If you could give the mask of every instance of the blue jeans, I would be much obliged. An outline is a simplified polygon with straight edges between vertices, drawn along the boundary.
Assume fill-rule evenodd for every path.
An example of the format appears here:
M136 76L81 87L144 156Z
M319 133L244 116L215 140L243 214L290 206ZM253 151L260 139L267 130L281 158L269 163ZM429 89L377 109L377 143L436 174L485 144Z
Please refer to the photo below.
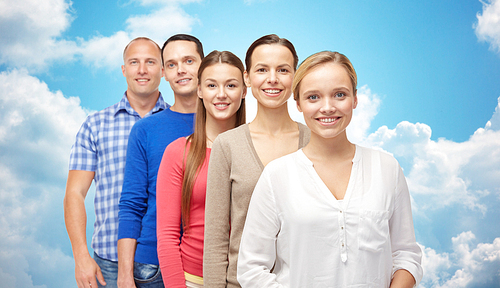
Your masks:
M139 262L134 262L134 277L135 283L137 288L164 288L164 285L160 269L158 265L138 263Z
M118 262L108 260L100 257L94 252L94 259L100 268L106 282L106 286L102 286L98 280L97 279L98 288L117 288L118 265Z

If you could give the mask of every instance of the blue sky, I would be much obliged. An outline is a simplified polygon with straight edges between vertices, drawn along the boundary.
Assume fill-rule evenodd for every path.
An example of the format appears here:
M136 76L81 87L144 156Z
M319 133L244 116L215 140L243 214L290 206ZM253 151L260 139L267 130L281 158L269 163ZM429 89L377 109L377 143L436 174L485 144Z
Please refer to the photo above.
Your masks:
M500 0L396 1L320 1L242 0L231 1L197 0L40 1L35 0L0 0L0 228L0 287L75 287L73 258L63 219L63 201L70 148L79 127L87 114L118 102L127 86L120 69L122 48L136 36L148 36L161 44L174 33L189 33L201 38L206 54L214 49L232 51L243 59L247 47L260 36L273 33L293 41L301 61L311 54L323 50L339 51L350 58L358 74L359 105L349 130L349 138L356 143L382 149L394 155L403 167L412 197L416 237L424 252L423 265L425 274L420 287L498 287L500 280L500 119ZM168 102L172 103L173 98L168 84L163 80L160 89ZM89 217L89 244L93 214L91 189L87 198ZM248 97L248 121L255 115L255 99ZM304 121L291 100L289 105L293 119Z

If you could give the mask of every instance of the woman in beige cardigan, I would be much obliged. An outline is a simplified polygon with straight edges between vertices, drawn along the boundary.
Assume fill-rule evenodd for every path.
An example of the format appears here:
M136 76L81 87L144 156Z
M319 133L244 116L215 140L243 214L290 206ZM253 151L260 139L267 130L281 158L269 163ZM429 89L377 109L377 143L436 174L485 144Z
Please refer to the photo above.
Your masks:
M273 34L261 37L250 46L246 54L245 82L258 102L257 117L250 123L219 135L213 144L208 173L205 218L205 233L203 271L205 287L240 287L236 277L237 260L241 236L250 199L254 188L264 168L270 161L298 150L308 143L311 134L306 126L293 121L288 114L287 101L292 93L292 81L298 62L298 58L293 45L287 40Z

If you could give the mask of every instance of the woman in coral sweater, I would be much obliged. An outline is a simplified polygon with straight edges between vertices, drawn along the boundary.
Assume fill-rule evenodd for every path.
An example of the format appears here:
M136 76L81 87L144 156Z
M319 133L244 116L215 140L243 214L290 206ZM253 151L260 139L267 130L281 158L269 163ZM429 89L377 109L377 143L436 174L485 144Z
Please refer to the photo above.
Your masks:
M165 287L203 287L203 253L205 196L208 164L213 140L221 133L245 123L245 109L244 98L246 94L246 87L244 81L244 68L240 59L229 51L213 51L203 59L198 72L199 85L198 90L199 101L196 116L194 133L186 138L181 138L171 143L165 150L158 174L157 187L157 228L159 261Z

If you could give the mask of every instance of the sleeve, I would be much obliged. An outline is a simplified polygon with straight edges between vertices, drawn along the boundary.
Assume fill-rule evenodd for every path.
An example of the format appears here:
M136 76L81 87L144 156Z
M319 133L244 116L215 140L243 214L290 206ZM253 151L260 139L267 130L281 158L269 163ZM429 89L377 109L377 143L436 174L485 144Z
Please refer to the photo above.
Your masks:
M92 116L88 116L85 122L83 123L76 136L76 140L71 149L69 166L69 170L97 171L97 145L95 141L95 137L93 133L91 124L92 120Z
M158 253L160 268L162 273L163 281L166 287L180 287L185 288L185 278L181 255L179 238L181 234L181 205L182 183L184 175L183 162L185 146L185 141L174 141L166 148L159 168L157 180L157 227Z
M147 136L141 125L137 125L140 121L133 126L130 133L127 150L123 187L121 194L119 205L119 216L118 239L127 238L138 239L141 233L142 221L147 209L147 205L148 193L147 189L148 185L148 171L146 150Z
M231 188L231 162L226 155L229 149L224 149L221 138L217 137L212 146L207 175L207 185L205 209L204 255L203 256L203 265L204 285L207 287L226 287L228 260L230 229L230 210Z
M398 165L397 175L396 194L394 211L389 223L390 227L393 264L393 274L400 269L404 269L411 273L415 279L416 283L415 287L417 287L423 275L421 264L422 251L416 242L413 223L411 207L411 201L405 177L402 170Z
M276 240L281 227L276 207L275 200L269 174L265 169L258 182L252 195L241 240L238 258L237 277L238 281L243 288L252 287L284 287L276 281L276 274L270 272L275 265L276 257L277 253L276 248Z

